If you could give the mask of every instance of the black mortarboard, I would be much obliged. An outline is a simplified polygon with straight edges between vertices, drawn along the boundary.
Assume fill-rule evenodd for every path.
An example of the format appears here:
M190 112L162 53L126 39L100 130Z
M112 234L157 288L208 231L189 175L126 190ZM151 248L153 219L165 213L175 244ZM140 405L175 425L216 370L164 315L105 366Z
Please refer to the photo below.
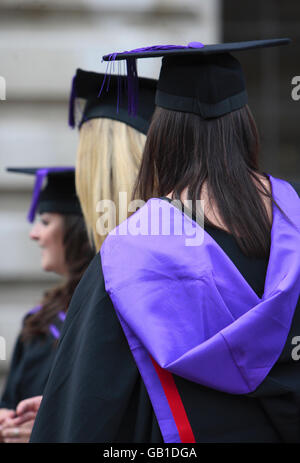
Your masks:
M39 168L7 168L7 171L12 172L32 175L36 178L32 196L32 200L28 215L29 222L33 222L37 211L41 214L47 212L54 212L68 215L69 214L82 215L80 204L76 194L75 183L75 167L41 167ZM44 178L47 178L47 183L43 189L42 189Z
M207 45L197 42L191 42L187 46L161 45L133 50L129 52L108 54L103 57L104 61L127 60L127 66L128 78L132 80L137 73L136 68L136 58L163 57L157 88L155 104L170 110L195 113L206 119L220 116L243 107L248 101L244 75L239 61L229 53L288 44L292 40L285 38L280 39L261 40ZM132 99L136 98L133 93Z
M117 120L131 126L146 135L155 107L155 94L157 81L152 79L142 78L138 78L139 96L139 108L135 118L128 113L128 103L126 95L127 91L127 80L125 76L120 76L90 72L78 69L73 79L70 99L69 112L69 123L73 128L75 125L75 103L77 99L85 99L85 105L83 110L80 115L79 126L90 119L99 118L107 118Z

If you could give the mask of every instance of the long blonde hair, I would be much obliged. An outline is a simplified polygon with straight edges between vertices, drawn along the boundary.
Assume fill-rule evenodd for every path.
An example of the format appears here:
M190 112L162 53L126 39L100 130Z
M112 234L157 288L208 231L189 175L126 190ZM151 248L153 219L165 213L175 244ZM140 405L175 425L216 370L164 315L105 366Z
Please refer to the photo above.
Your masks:
M119 121L103 118L96 118L85 122L80 129L79 142L76 164L76 188L83 212L89 234L98 252L108 232L126 218L122 209L119 219L119 191L127 194L126 215L129 201L131 201L134 186L140 165L145 142L146 136L135 129ZM107 200L114 202L116 214L112 218L113 208L105 215L107 220L104 228L100 218L102 214L99 208L99 200L104 205Z

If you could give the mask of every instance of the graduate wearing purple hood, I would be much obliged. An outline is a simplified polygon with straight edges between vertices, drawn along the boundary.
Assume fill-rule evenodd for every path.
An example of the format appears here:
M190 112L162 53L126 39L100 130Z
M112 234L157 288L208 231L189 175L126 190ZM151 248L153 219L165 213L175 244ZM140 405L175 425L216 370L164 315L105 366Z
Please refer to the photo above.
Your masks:
M247 103L247 94L241 65L231 52L287 44L289 39L280 39L205 46L197 41L185 46L158 46L107 55L106 60L127 59L130 114L134 114L138 108L136 58L164 56L156 94L156 110L149 129L134 198L145 201L144 206L110 233L81 281L71 302L54 366L48 382L32 436L32 442L159 442L182 443L205 442L300 442L300 363L299 359L300 287L300 210L299 187L261 172L258 166L259 143L255 123Z

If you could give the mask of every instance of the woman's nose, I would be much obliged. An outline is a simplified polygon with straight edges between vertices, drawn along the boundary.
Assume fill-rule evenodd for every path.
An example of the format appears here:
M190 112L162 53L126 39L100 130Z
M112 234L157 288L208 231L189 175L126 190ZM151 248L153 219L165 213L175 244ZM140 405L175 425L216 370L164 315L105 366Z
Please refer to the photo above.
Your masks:
M40 235L39 232L39 228L38 224L35 224L32 228L29 234L30 239L34 240L38 240Z

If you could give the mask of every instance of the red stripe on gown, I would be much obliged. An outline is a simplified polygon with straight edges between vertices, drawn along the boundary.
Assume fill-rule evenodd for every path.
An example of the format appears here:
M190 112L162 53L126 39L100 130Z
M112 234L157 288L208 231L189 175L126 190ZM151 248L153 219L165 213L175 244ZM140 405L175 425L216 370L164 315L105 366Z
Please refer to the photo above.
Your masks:
M182 443L196 443L195 438L184 407L179 393L174 380L173 375L169 372L161 368L154 359L150 357L158 376L161 383L170 407L178 432Z

